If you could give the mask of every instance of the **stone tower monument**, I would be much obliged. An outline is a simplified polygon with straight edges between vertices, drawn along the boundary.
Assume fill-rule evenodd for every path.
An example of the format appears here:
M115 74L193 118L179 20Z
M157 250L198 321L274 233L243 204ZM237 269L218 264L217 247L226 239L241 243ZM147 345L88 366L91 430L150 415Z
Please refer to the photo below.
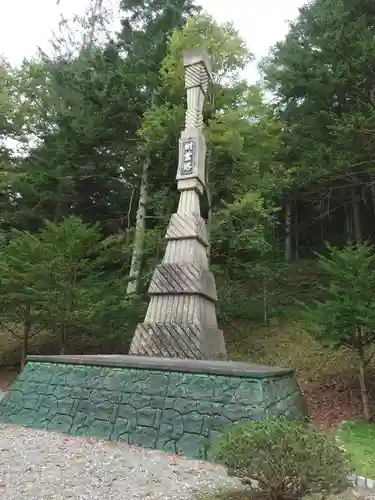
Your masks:
M185 77L185 85L187 92L187 106L185 128L179 141L179 160L177 176L177 186L180 193L180 198L177 212L172 215L166 234L167 246L163 262L156 267L149 289L150 301L144 322L137 326L130 349L130 354L144 356L159 356L200 359L226 359L226 350L222 331L218 329L215 309L216 291L214 278L208 267L207 250L208 243L205 222L200 213L200 196L205 192L206 172L205 166L206 152L205 139L203 133L203 111L204 97L207 92L211 69L210 61L207 55L199 51L193 51L184 55Z

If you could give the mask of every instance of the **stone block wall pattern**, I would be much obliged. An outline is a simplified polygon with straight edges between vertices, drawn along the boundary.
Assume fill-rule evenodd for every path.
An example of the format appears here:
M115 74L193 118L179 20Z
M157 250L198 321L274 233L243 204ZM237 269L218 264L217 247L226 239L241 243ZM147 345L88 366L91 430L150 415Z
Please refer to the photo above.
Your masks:
M304 402L293 373L289 371L273 369L247 372L238 367L242 363L215 362L223 365L215 375L212 361L206 373L197 373L197 366L186 366L186 360L172 360L173 369L151 367L158 364L158 358L138 362L136 357L121 356L75 357L61 356L29 361L21 375L16 379L10 391L0 403L0 421L31 427L56 431L75 436L94 436L108 440L121 440L130 444L172 452L191 458L205 458L210 442L231 424L247 419L262 419L268 416L283 415L293 419L304 412ZM238 365L233 367L235 375L225 374L230 367L224 365ZM121 362L120 358L132 358L129 363ZM178 371L178 361L183 365Z

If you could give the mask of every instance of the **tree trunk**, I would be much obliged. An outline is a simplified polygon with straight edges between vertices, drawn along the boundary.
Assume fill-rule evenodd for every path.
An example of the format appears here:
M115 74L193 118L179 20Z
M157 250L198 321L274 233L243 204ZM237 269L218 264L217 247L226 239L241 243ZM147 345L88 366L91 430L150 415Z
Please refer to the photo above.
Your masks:
M20 372L22 372L26 364L26 360L28 351L28 344L31 328L31 324L30 319L29 319L24 322L23 329L23 333L21 351Z
M375 215L375 183L374 176L371 175L371 193L373 209L374 217Z
M355 239L357 244L362 244L363 242L363 238L361 222L360 211L359 197L353 191L352 195L352 199L353 221L353 227Z
M208 265L210 265L211 255L211 237L212 217L212 208L211 201L209 198L208 203L209 201L208 213L206 229L207 233L208 244L207 249L207 253ZM206 196L210 196L208 192Z
M58 202L55 208L53 218L53 222L56 224L60 221L61 217L62 208L61 207L61 202Z
M211 192L206 184L206 191L208 207L207 218L206 231L208 243L207 250L206 249L207 253L208 264L210 265L211 253L211 239L212 217L212 199Z
M325 238L324 219L324 203L322 200L320 203L320 231L321 247L323 250L325 243Z
M371 408L369 403L369 399L365 375L365 358L364 354L363 347L359 351L359 377L361 396L364 416L367 422L371 421L372 415Z
M129 275L129 282L127 286L127 296L137 292L140 278L140 272L141 264L144 248L145 216L146 218L146 207L148 192L148 171L150 164L150 158L148 155L143 164L142 168L139 199L136 217L136 223L132 256Z
M353 242L353 238L352 225L351 215L349 207L349 205L346 205L345 210L345 226L346 244L350 246Z
M296 202L295 215L295 219L294 223L295 231L295 253L296 259L298 262L299 258L299 229L298 210L298 206Z
M207 254L208 263L210 266L211 254L211 240L212 218L212 194L209 185L209 173L211 165L212 159L212 151L209 145L206 156L205 181L205 192L207 200L208 209L207 214L206 233L207 235L208 245L206 250ZM213 116L214 111L214 108L210 109Z
M291 261L292 259L292 207L291 203L288 202L285 207L285 261Z
M66 326L64 325L62 325L60 329L60 355L64 355L66 351Z
M211 167L212 161L212 148L209 142L206 155L205 168L205 176L206 192L208 207L207 218L206 231L208 243L207 249L207 253L208 265L210 265L211 257L211 252L212 248L211 241L212 219L213 214L212 209L212 193L209 186L209 175ZM209 94L210 98L210 108L209 115L205 121L205 125L209 125L209 121L212 120L215 115L216 110L215 105L215 98L216 98L214 85L212 86Z
M276 222L274 232L275 230L275 238L277 253L277 257L280 257L282 249L282 242L279 230L278 224Z
M264 321L264 325L267 326L269 325L268 308L268 294L267 281L267 277L265 276L263 276L263 307Z

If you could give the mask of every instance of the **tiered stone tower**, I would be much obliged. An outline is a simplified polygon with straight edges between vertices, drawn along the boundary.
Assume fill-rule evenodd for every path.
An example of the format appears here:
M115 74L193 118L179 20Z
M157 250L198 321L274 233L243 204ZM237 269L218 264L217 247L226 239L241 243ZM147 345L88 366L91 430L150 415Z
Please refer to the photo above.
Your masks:
M163 262L156 267L149 289L150 301L144 322L137 326L130 349L130 354L144 356L159 356L200 359L226 359L226 350L222 331L218 329L215 309L216 291L214 278L208 267L207 250L208 243L205 222L200 213L200 197L205 191L206 174L205 169L206 149L203 131L203 111L204 97L207 92L211 69L210 61L207 55L199 51L186 53L184 58L185 74L185 85L187 92L187 108L185 126L179 142L179 165L176 179L180 197L177 213L172 215L166 234L167 246Z

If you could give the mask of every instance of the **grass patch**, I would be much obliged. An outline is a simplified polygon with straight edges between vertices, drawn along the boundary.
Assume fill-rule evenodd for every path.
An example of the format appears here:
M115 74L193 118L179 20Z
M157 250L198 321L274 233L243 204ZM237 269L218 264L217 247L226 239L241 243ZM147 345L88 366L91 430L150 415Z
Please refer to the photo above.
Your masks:
M269 328L265 327L254 328L245 323L231 324L223 327L226 337L227 347L230 359L235 360L246 360L256 363L291 368L304 373L312 379L319 379L332 376L337 374L356 373L357 367L356 357L347 349L335 350L328 346L324 346L312 338L305 330L301 321L294 320L288 324L280 324Z
M353 465L356 474L372 479L375 479L375 424L370 424L358 422L345 422L339 427L337 435L341 443L343 444L349 455Z

